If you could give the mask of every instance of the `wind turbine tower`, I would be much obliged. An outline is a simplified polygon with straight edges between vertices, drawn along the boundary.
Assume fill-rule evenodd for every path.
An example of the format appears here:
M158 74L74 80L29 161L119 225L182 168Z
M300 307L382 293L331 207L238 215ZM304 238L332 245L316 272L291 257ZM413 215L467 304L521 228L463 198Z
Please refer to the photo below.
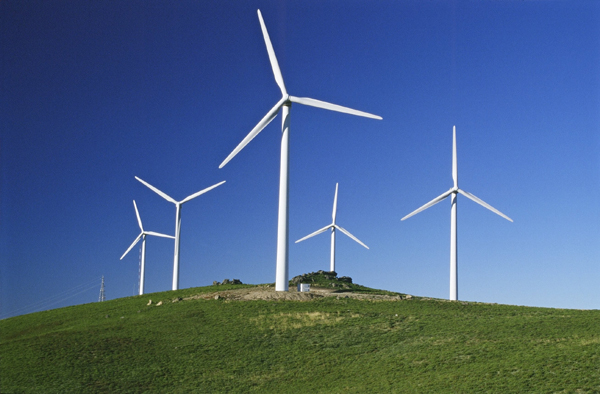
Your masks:
M402 218L402 221L434 205L451 196L451 226L450 259L450 300L458 300L458 294L457 262L458 258L457 249L457 195L461 194L466 197L513 223L513 220L482 200L472 194L462 190L458 186L457 156L456 141L456 129L454 125L453 130L452 176L454 183L453 187L449 190Z
M338 183L336 183L336 189L334 199L332 215L332 223L294 242L297 243L317 235L324 232L329 229L331 229L331 242L330 265L330 272L335 272L335 250L336 230L338 230L345 234L359 244L368 249L368 246L363 243L349 232L336 224L337 199L338 193Z
M135 178L140 182L162 197L166 200L175 204L176 208L175 230L174 261L173 275L172 290L177 290L179 287L179 277L180 245L181 212L181 208L183 204L225 183L225 181L223 181L193 194L180 201L177 201L155 187L144 181L136 176Z
M146 235L151 235L161 237L174 239L176 237L160 233L149 231L144 231L142 223L136 204L134 199L133 201L134 207L136 215L141 232L121 257L120 260L122 260L128 253L141 239L142 241L141 247L140 268L140 274L139 295L145 294L144 293L145 263L145 249Z
M270 61L276 82L281 90L282 97L220 165L219 169L223 167L235 156L271 122L281 110L282 114L282 130L280 154L280 174L277 245L276 282L276 291L288 291L289 264L288 255L289 234L288 229L289 207L289 190L288 186L289 176L289 150L290 112L292 103L300 104L360 116L382 120L380 116L309 98L292 96L288 94L269 35L260 10L257 10L258 16Z

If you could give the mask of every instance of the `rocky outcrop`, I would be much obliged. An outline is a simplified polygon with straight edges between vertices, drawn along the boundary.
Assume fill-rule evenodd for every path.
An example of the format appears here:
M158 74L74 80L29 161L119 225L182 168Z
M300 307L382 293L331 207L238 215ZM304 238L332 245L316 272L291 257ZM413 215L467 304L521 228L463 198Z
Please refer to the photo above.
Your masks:
M346 289L350 287L348 284L353 284L352 278L347 276L337 277L337 273L334 271L326 271L320 270L318 271L299 275L291 279L291 284L296 285L302 283L314 284L317 286L324 286L333 288L338 287Z
M213 286L225 285L230 284L236 285L239 284L244 284L238 279L234 279L230 280L228 279L224 279L223 282L213 281Z

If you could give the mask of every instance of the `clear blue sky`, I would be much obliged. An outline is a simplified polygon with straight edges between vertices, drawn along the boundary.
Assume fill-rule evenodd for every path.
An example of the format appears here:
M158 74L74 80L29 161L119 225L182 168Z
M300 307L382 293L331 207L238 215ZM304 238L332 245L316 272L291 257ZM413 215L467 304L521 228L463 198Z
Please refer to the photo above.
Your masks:
M292 242L330 222L335 183L339 181L338 223L371 247L368 251L342 235L338 235L337 271L363 285L422 296L449 298L450 201L445 201L403 222L399 219L451 187L452 125L457 126L459 185L514 219L513 224L461 196L458 203L459 298L463 300L564 308L600 308L600 1L233 1L105 1L83 2L1 1L0 6L0 287L0 317L98 300L100 277L105 275L107 299L133 295L138 279L138 248L120 262L119 258L139 233L132 202L135 198L147 230L173 234L175 208L134 179L137 175L178 200L225 179L226 184L182 206L181 288L210 285L214 280L238 278L245 283L273 283L275 267L280 128L279 116L221 171L217 166L280 98L255 11L261 9L290 95L316 98L383 116L379 121L296 105L292 108L290 183L290 277L329 267L329 237L324 234L296 245ZM165 291L171 288L173 242L167 239L147 238L146 292Z

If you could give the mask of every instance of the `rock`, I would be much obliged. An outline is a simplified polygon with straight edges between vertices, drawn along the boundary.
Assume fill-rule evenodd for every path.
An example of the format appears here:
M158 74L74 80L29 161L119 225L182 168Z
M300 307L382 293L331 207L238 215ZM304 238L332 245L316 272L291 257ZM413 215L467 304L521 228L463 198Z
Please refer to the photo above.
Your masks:
M231 283L234 284L244 284L240 281L242 280L237 279L233 279Z
M119 317L122 319L124 319L124 316Z
M220 297L218 294L214 296L215 301L216 300L219 300L220 298Z
M408 300L412 299L412 296L410 295L406 295L406 299Z
M162 305L162 301L160 301L155 305L157 306L161 306Z
M152 304L152 300L150 299L148 302L147 306L151 305Z
M175 303L183 300L182 299L181 297L176 297L178 298L174 298L172 301L172 303Z
M224 279L222 283L220 284L224 285L227 284L231 284L230 280L228 279Z
M217 281L213 281L213 285L212 283L213 286L217 286L221 284L221 283Z
M341 281L348 283L353 283L352 280L352 278L347 276L342 276L344 277L339 277L338 280Z

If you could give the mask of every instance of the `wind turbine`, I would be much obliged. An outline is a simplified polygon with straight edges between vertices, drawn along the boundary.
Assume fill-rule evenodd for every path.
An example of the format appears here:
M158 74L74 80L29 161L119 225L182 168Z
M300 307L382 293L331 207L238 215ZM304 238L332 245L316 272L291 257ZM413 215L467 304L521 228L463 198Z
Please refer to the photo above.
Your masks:
M280 175L278 221L277 250L276 279L276 291L288 291L288 245L289 241L288 222L289 210L288 206L289 198L288 178L289 174L289 145L290 111L292 103L296 103L375 119L383 119L379 116L310 98L290 96L287 92L274 50L272 45L263 19L260 10L257 10L258 16L275 79L282 93L282 97L220 165L219 169L223 167L235 156L261 131L276 117L280 110L282 111L282 133L280 153Z
M402 218L402 221L440 202L451 195L451 226L450 259L450 300L458 300L457 258L457 195L459 193L513 223L513 220L499 211L472 194L462 190L458 186L457 162L456 145L456 129L454 125L453 130L453 145L452 168L452 174L454 185L451 189L409 214Z
M136 204L134 199L133 203L137 218L137 219L141 232L138 236L130 246L121 257L120 260L122 260L134 246L138 243L140 239L142 240L141 251L141 267L140 278L139 295L143 295L144 291L145 265L145 245L146 235L151 235L161 237L174 239L174 236L167 235L155 232L149 231L144 231L142 223Z
M185 203L225 183L225 181L223 181L193 194L180 201L177 201L155 187L135 176L136 179L166 200L175 204L176 208L175 233L174 262L172 290L177 290L179 287L179 261L180 239L181 215L181 206Z
M324 232L329 229L331 229L331 247L330 268L330 272L335 272L335 235L336 229L340 231L364 247L369 249L367 245L366 245L346 230L335 223L336 219L337 200L338 190L338 183L336 183L336 188L333 207L332 216L332 223L302 238L296 241L295 243L298 243L302 241Z

